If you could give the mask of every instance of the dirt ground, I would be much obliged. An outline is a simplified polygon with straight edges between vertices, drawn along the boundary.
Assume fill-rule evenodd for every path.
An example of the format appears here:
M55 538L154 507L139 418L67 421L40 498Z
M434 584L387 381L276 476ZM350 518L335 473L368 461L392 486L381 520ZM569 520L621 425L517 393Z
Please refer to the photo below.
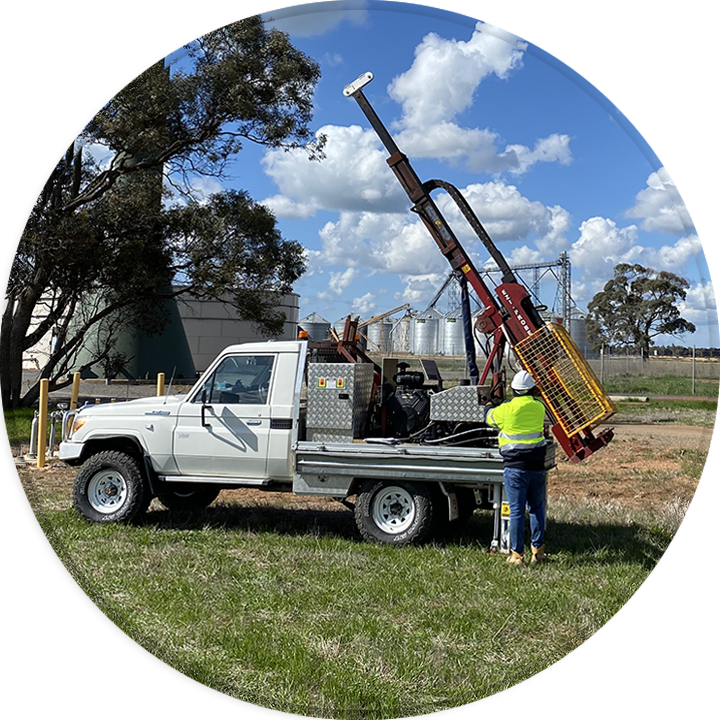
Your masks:
M548 476L548 499L585 500L600 503L616 503L629 508L661 509L671 502L685 503L692 499L700 476L712 435L712 429L679 425L621 425L615 428L615 436L610 445L579 464L571 464L558 448L558 465ZM22 482L37 493L38 498L54 498L48 502L51 507L71 502L72 483L76 470L52 459L42 471L31 465L19 465L18 469ZM265 506L344 511L342 504L327 498L300 497L287 493L270 493L251 489L223 490L218 500L225 503L238 503L246 506Z
M691 500L697 486L712 437L712 429L694 426L676 425L620 425L615 428L615 436L610 444L581 463L572 464L561 456L557 466L548 476L548 495L573 500L587 499L599 502L616 502L627 507L660 509L670 502L676 501L685 502Z

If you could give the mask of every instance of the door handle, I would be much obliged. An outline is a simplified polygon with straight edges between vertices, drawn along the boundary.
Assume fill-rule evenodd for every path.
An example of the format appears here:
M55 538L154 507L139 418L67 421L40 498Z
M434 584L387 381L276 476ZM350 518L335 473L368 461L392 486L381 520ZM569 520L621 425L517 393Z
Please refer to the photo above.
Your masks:
M251 419L246 421L246 424L255 426L263 424L261 419Z

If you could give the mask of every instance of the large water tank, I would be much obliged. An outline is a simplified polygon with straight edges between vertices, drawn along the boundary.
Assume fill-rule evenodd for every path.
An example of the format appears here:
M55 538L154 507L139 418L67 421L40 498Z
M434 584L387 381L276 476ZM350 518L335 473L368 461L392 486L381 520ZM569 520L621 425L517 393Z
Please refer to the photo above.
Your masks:
M170 299L163 302L163 311L168 321L159 334L148 335L137 328L119 323L119 313L114 313L97 323L84 336L75 359L75 368L81 368L99 356L108 346L116 356L125 359L121 366L99 361L82 370L84 378L107 378L122 377L135 380L156 377L159 372L164 372L167 380L196 379L196 368L176 300ZM87 300L92 312L96 312L98 300L90 295Z
M313 313L298 322L299 327L307 332L310 340L317 341L327 340L331 324L317 313Z
M443 327L442 340L443 354L451 356L465 355L465 343L463 325L462 308L459 307L448 312L443 318L441 323Z
M414 320L413 347L414 354L419 355L434 355L438 353L439 347L439 338L440 322L442 318L442 314L434 308L430 308L416 315Z

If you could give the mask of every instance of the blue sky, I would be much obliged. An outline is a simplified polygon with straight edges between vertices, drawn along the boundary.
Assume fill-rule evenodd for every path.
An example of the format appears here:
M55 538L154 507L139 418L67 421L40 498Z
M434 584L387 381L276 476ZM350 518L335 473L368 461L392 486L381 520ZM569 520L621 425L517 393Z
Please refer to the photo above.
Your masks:
M289 33L294 44L320 63L323 76L316 90L313 129L327 136L326 160L310 163L303 152L270 151L247 146L224 184L244 188L275 211L283 236L300 241L308 252L308 271L295 288L301 296L301 317L316 311L331 322L351 312L366 317L407 302L420 311L425 308L448 274L448 265L409 208L409 203L385 162L386 153L354 100L343 97L342 88L368 69L376 77L365 93L423 180L441 178L460 188L505 256L513 263L550 262L567 250L572 262L572 296L581 310L606 281L617 262L633 262L681 274L692 283L681 312L698 326L698 332L682 339L686 345L717 345L716 312L708 273L696 231L667 171L631 124L604 96L565 65L528 42L476 19L422 6L359 0L288 8L265 16L277 27ZM479 267L487 263L487 254L442 194L436 194L437 201ZM552 307L555 291L551 278L541 288L542 300ZM218 189L211 181L204 189Z

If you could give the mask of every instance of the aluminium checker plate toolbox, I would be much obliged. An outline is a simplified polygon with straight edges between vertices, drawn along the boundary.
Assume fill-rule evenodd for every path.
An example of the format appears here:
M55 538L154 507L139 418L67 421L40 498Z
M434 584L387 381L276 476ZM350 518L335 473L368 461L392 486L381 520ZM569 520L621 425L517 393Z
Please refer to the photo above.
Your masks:
M367 419L373 384L374 366L368 363L310 363L308 369L307 417L306 424L308 441L339 442L351 442L355 439L360 439Z

